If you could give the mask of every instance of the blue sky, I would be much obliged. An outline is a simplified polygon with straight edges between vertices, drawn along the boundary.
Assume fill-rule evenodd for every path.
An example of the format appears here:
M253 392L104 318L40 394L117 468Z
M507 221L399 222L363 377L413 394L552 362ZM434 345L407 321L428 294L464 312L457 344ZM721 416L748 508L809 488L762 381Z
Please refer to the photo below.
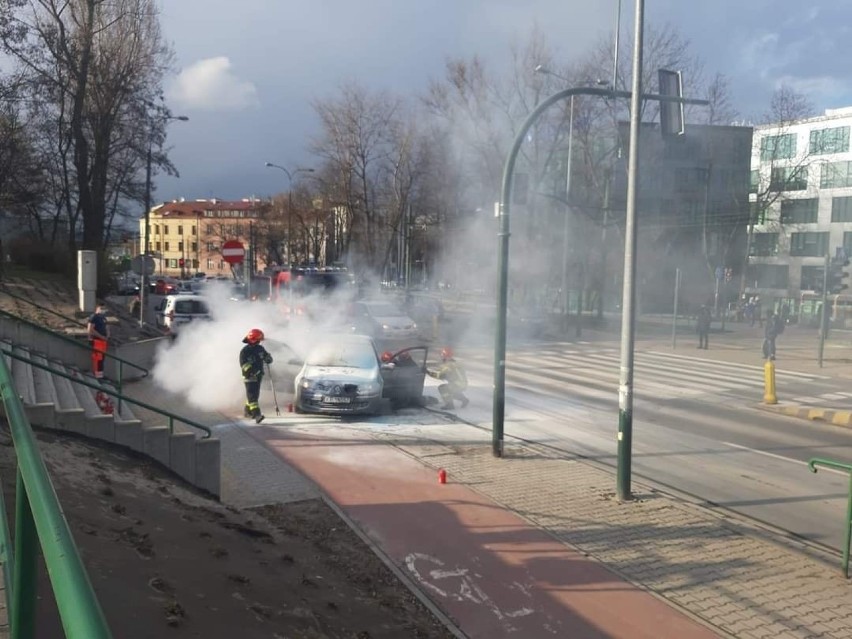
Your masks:
M172 199L265 197L287 189L285 174L264 166L266 160L290 168L309 164L308 143L318 128L311 101L335 95L340 83L353 80L367 87L413 96L423 92L431 79L441 78L447 58L479 56L495 71L506 67L511 43L523 41L534 26L542 30L561 61L569 63L614 29L618 0L329 0L160 0L164 35L176 52L177 70L167 81L167 102L175 114L188 116L190 121L170 124L169 146L181 178L157 177L155 202ZM730 79L734 106L746 121L766 111L772 90L784 83L809 95L817 110L852 105L852 72L845 49L852 33L849 18L852 0L823 0L818 6L789 0L645 0L645 24L670 22L692 45L693 51L703 59L708 76L720 71ZM634 2L622 0L621 34L628 36L633 30Z

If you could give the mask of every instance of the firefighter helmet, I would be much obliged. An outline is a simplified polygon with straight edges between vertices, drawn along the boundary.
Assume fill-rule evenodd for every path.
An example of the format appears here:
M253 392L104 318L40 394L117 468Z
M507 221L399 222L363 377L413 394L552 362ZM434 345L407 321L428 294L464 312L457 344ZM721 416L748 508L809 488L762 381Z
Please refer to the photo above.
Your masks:
M454 356L453 350L449 347L443 347L440 353L441 359L444 360L452 359Z
M264 340L264 334L262 330L256 328L252 328L247 334L243 340L244 343L253 344L258 344Z

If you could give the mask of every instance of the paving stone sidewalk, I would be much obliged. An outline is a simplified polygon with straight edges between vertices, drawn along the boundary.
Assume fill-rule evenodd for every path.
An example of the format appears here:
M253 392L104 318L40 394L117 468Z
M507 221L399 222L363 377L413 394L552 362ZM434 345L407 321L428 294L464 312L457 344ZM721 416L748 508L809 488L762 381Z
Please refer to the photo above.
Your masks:
M507 445L504 459L494 459L487 445L441 445L414 439L409 443L396 445L428 466L446 469L451 481L463 483L551 533L556 538L592 556L629 581L642 586L730 636L745 639L800 639L820 637L836 639L852 637L852 585L840 574L838 558L836 565L772 540L772 534L746 523L724 519L710 511L634 484L635 500L623 504L615 498L613 475L579 460L557 458L547 452L520 445Z

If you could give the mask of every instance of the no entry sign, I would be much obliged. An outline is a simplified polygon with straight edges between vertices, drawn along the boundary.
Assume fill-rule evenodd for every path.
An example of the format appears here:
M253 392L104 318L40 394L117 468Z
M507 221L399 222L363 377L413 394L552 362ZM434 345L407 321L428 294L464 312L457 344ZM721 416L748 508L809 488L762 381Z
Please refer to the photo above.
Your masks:
M244 262L245 250L241 242L237 240L227 240L222 246L221 252L224 261L230 264L238 264Z

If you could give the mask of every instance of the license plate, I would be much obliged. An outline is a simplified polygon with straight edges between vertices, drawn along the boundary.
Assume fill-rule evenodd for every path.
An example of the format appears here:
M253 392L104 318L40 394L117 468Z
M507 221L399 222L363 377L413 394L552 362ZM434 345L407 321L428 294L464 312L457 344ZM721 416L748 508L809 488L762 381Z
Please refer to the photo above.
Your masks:
M326 396L323 401L326 403L341 404L350 403L352 398L348 397L332 397Z

